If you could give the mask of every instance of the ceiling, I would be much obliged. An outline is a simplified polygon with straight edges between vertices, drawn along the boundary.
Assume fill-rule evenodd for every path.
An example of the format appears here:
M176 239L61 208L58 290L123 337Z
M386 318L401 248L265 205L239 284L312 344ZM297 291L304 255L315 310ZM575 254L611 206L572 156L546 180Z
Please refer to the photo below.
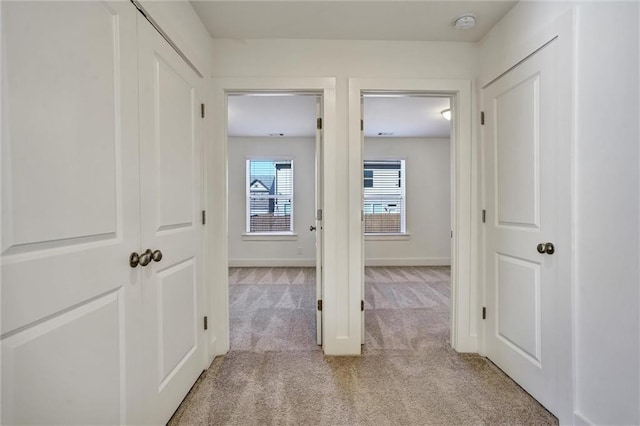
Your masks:
M309 0L249 1L190 0L196 12L213 38L248 39L314 39L337 40L396 40L477 42L515 5L516 1L499 0L493 1L439 1L411 0L380 1L350 0L316 1ZM466 31L458 31L453 26L455 18L470 12L477 18L477 27Z
M315 133L317 113L316 112L316 96L266 95L241 95L228 97L228 135L239 137L313 137ZM450 122L444 119L440 112L450 106L449 98L436 97L378 96L366 96L364 100L365 137L450 137Z

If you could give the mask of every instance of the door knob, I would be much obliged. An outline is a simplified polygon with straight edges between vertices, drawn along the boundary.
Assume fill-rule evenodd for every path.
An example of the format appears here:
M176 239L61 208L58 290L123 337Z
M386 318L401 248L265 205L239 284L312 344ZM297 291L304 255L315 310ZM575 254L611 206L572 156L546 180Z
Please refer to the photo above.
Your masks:
M130 255L129 260L129 264L131 268L134 268L138 266L139 262L139 254L136 252L132 252Z
M553 244L554 243L548 242L546 243L541 243L537 245L537 250L540 254L544 254L545 253L551 255L555 252L555 248Z
M316 227L312 225L309 227L310 232L311 231L315 231L316 229Z
M152 260L152 253L151 249L147 249L139 258L139 264L144 267L148 265Z
M163 256L162 252L160 250L156 250L152 252L151 256L153 261L158 262L159 262L162 260Z

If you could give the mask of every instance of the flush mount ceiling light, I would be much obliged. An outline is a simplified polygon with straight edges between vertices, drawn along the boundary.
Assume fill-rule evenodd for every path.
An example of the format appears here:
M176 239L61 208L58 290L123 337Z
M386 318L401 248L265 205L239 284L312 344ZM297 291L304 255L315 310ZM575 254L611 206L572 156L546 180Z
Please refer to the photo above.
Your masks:
M465 31L475 27L476 23L476 19L474 15L470 14L465 14L458 17L454 22L454 26L456 30Z
M447 120L450 121L451 119L451 109L449 108L441 111L442 116Z

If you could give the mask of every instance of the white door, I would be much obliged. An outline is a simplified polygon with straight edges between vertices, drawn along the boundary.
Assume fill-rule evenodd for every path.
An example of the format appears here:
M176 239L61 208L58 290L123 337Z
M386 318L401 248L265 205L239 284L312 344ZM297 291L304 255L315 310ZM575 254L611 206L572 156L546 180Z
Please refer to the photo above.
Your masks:
M482 104L486 122L482 129L485 171L485 203L486 211L485 240L486 318L484 322L487 354L490 359L553 413L557 410L558 381L557 376L558 347L557 303L559 283L556 276L558 256L547 243L557 243L558 198L558 172L556 167L559 144L563 142L558 136L558 49L557 42L553 42L496 81L482 92ZM558 252L568 247L554 247Z
M322 238L323 237L322 214L323 203L322 192L322 158L323 152L322 147L323 141L322 118L322 99L318 96L316 105L317 113L317 117L320 117L316 132L315 153L315 196L316 218L315 222L316 250L316 300L321 301L323 297L323 261ZM316 324L317 344L322 346L322 310L316 308Z
M2 2L2 293L2 424L117 424L125 421L126 326L124 316L127 293L139 281L139 271L129 268L128 254L139 249L137 85L136 9L128 2Z
M128 375L131 392L128 423L165 424L205 367L205 348L203 320L201 262L203 226L201 222L201 116L202 80L150 24L140 15L138 19L141 183L140 187L141 245L143 250L149 249L157 256L147 266L141 267L142 280L132 304L133 310L127 312L129 318L142 323L138 333L131 336L132 353L138 358L132 361L136 366Z
M366 255L365 248L365 233L364 210L364 164L362 160L360 167L360 182L361 188L360 195L361 217L360 227L361 245L361 251L362 267L360 275L361 279L361 344L364 345L366 336L365 319L365 313L364 304L366 291L365 284L366 275L365 272ZM360 147L360 158L364 160L364 96L360 95L360 126L361 130Z

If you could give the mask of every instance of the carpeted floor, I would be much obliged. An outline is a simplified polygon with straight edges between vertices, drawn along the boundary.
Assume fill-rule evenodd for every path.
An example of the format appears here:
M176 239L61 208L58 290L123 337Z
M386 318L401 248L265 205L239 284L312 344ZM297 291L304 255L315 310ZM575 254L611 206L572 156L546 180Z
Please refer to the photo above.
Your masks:
M557 424L557 420L516 384L485 358L475 355L458 354L449 347L449 268L435 267L366 267L366 334L362 357L325 357L315 343L315 272L313 268L230 268L231 351L226 356L217 358L209 369L203 374L171 420L170 425L441 425L492 424Z

